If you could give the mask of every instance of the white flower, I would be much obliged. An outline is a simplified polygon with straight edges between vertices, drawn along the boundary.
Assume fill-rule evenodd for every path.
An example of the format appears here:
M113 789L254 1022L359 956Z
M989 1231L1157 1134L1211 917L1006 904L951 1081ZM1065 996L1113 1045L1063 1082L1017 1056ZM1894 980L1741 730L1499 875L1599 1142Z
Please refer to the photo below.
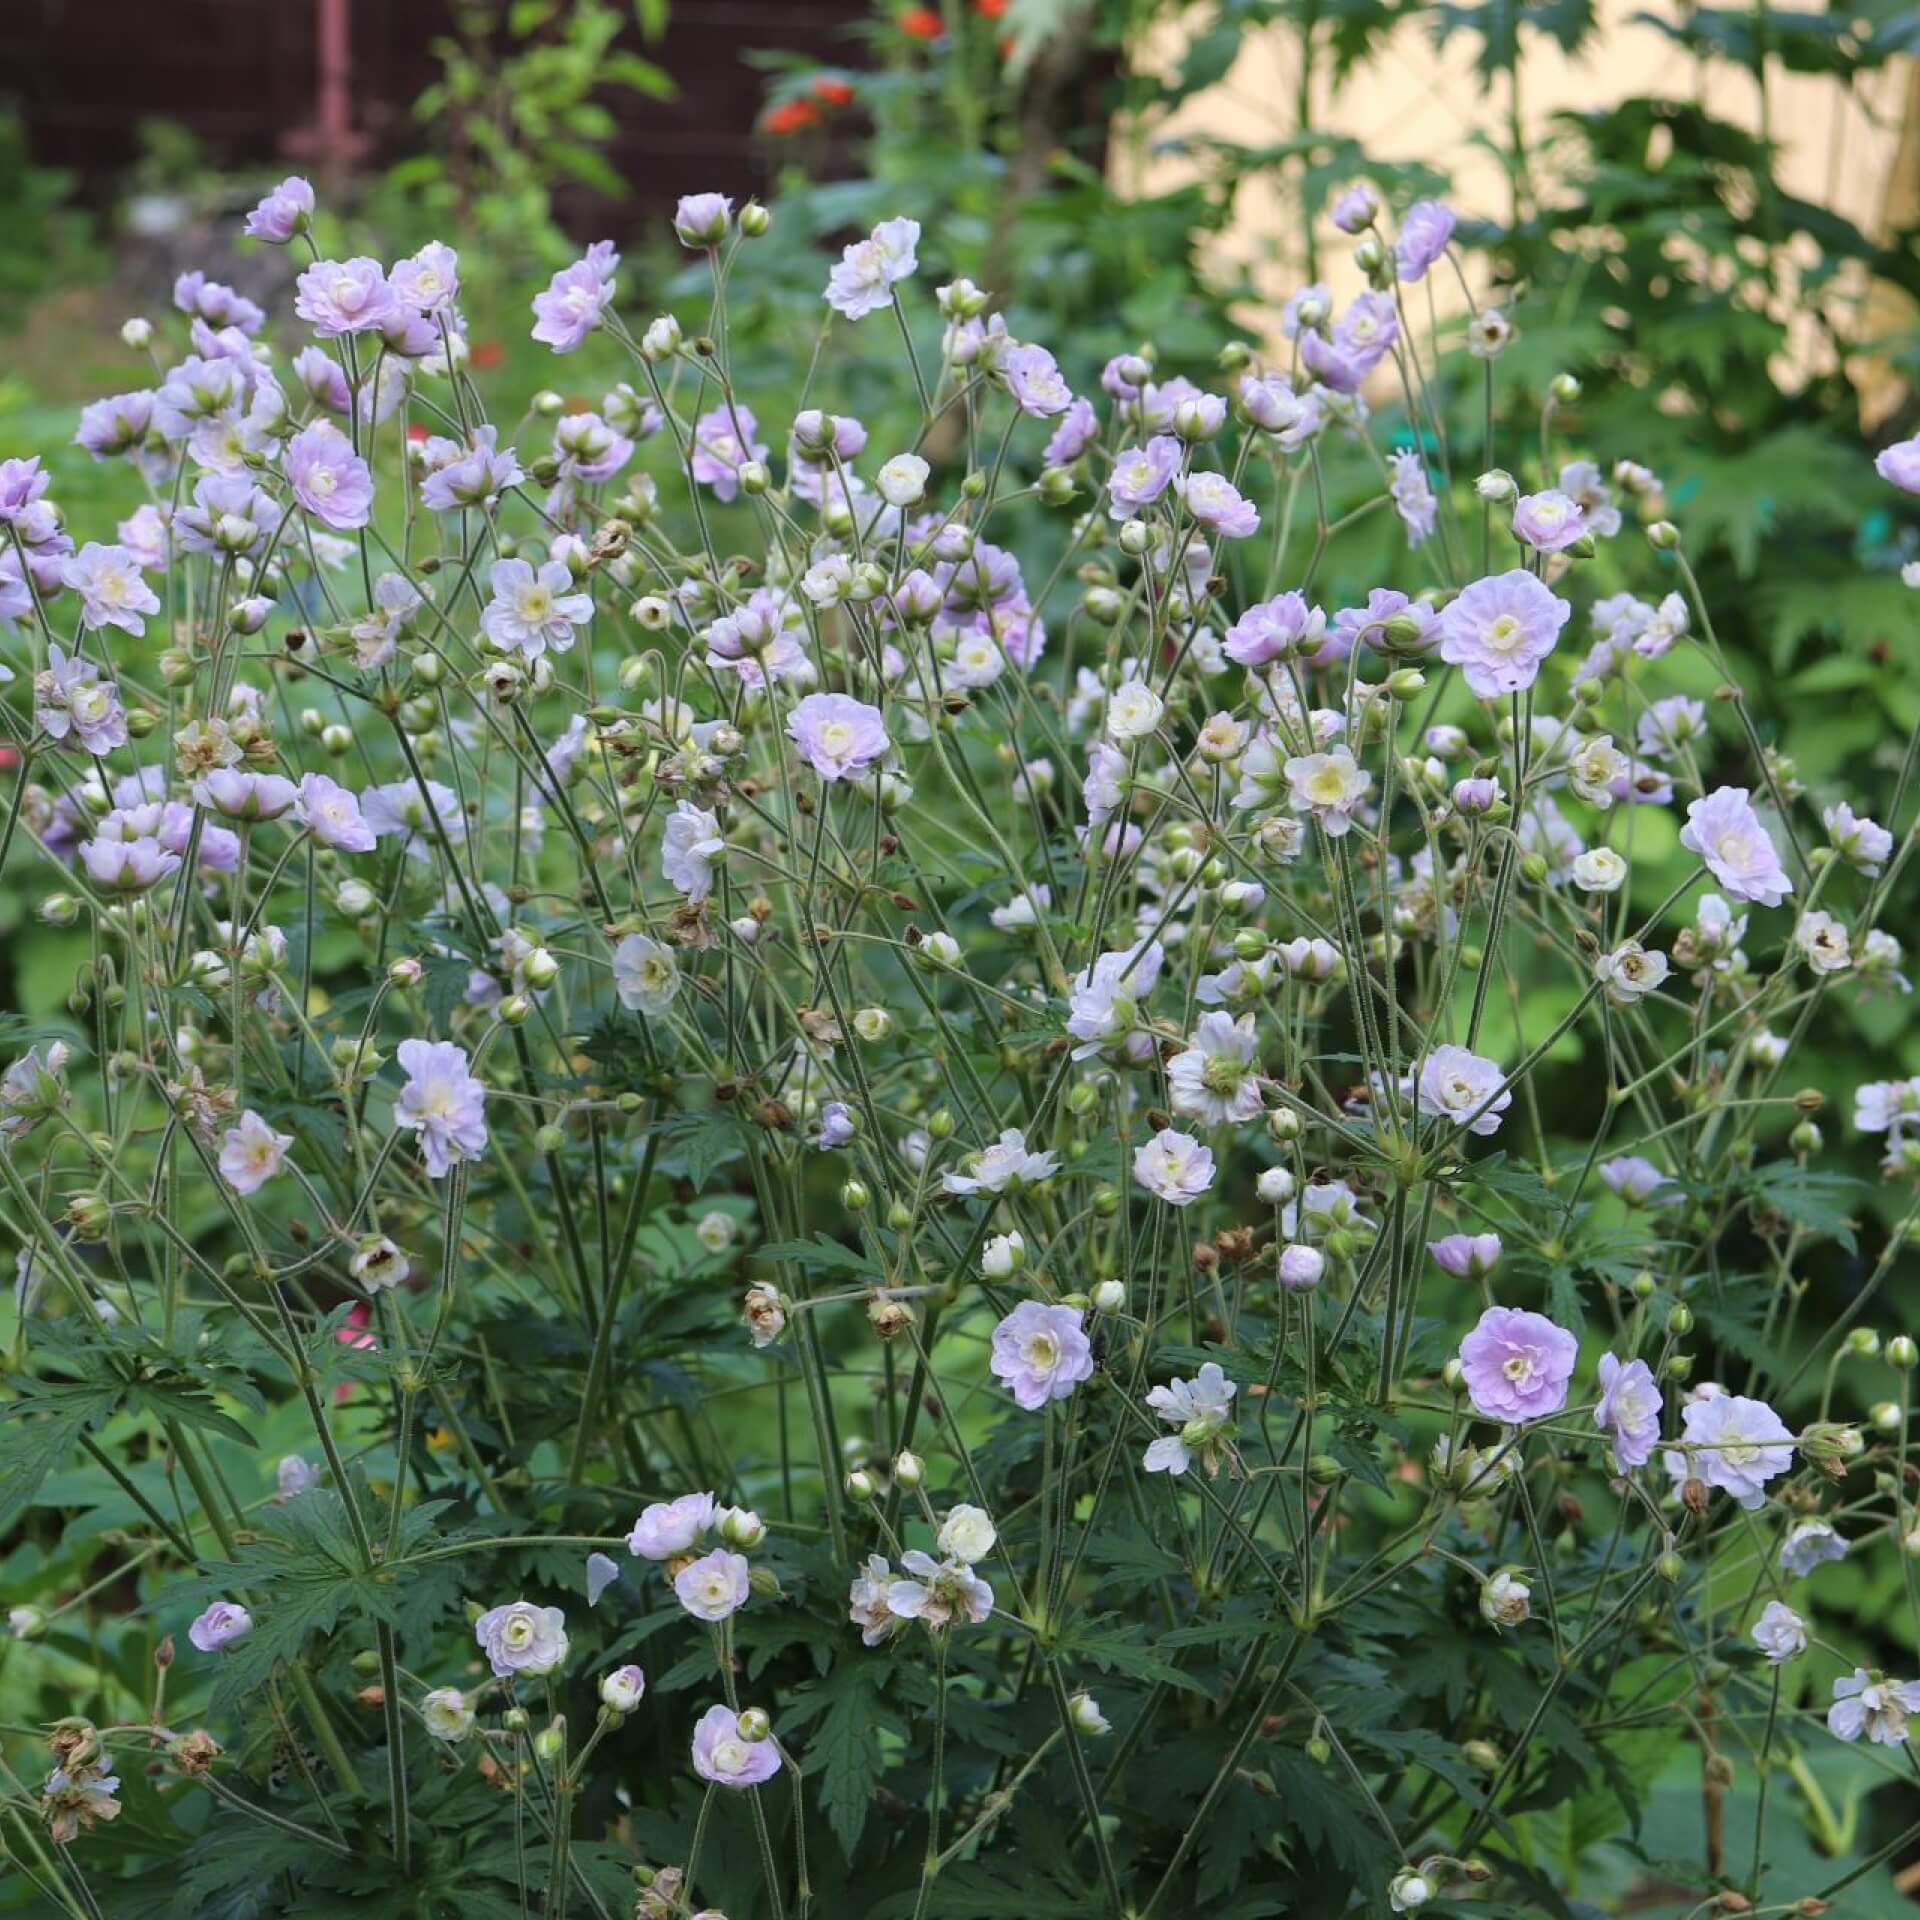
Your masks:
M1782 1544L1779 1556L1782 1565L1789 1574L1799 1577L1809 1574L1819 1565L1843 1559L1848 1551L1848 1543L1828 1522L1808 1521L1794 1526Z
M1627 879L1629 871L1628 863L1612 848L1600 847L1579 854L1571 864L1570 875L1576 887L1587 893L1611 894L1617 892Z
M892 1581L887 1592L888 1611L901 1620L920 1620L931 1629L942 1628L959 1617L977 1625L986 1620L993 1609L992 1588L965 1564L954 1560L937 1563L924 1552L913 1550L902 1555L902 1568L911 1578Z
M870 1555L861 1574L856 1575L849 1587L849 1618L862 1628L863 1643L870 1647L880 1644L897 1630L900 1620L889 1607L889 1593L894 1580L890 1563L880 1555Z
M645 935L631 934L622 939L613 952L613 973L616 992L622 1005L654 1018L666 1013L677 993L680 985L677 963L671 950Z
M1523 1624L1530 1616L1530 1587L1509 1570L1502 1570L1483 1583L1479 1599L1479 1606L1483 1617L1498 1629Z
M629 1664L616 1669L602 1678L599 1691L602 1703L615 1713L631 1713L639 1704L645 1693L645 1674L639 1666Z
M1141 680L1128 680L1115 690L1107 703L1106 730L1113 739L1124 742L1139 740L1152 734L1158 725L1163 713L1163 701Z
M1022 1269L1025 1262L1025 1246L1023 1237L1017 1230L990 1238L982 1249L981 1270L983 1278L993 1280L1007 1279Z
M936 1543L942 1555L970 1566L984 1558L995 1546L997 1535L992 1519L979 1507L960 1503L950 1511L938 1532Z
M677 803L664 831L662 849L662 875L691 903L697 904L708 898L713 886L712 863L724 853L726 842L720 832L716 816L683 800Z
M1817 910L1802 915L1794 930L1793 941L1815 974L1832 974L1848 969L1852 963L1848 928L1827 911Z
M916 454L900 454L885 462L875 476L875 485L882 498L891 506L902 509L913 505L923 497L930 472L929 463Z
M1214 1157L1210 1150L1188 1134L1170 1129L1162 1129L1135 1151L1134 1173L1137 1183L1172 1206L1185 1207L1211 1187L1214 1177Z
M1189 1038L1188 1049L1166 1063L1170 1102L1176 1112L1216 1125L1245 1123L1258 1116L1263 1106L1259 1076L1253 1065L1256 1048L1254 1017L1250 1012L1237 1021L1224 1011L1204 1014Z
M1414 1867L1409 1866L1401 1869L1389 1883L1388 1894L1390 1908L1397 1913L1414 1911L1428 1904L1434 1897L1435 1889L1432 1881Z
M547 561L536 570L527 560L511 559L495 562L489 575L494 595L483 613L482 626L488 637L501 651L517 651L536 661L550 649L563 652L573 647L575 627L587 624L593 616L591 596L567 591L575 584L570 570L560 561Z
M1069 1713L1076 1731L1088 1737L1101 1737L1111 1732L1111 1725L1094 1698L1084 1690L1073 1694L1069 1700Z
M1373 784L1372 774L1360 768L1345 746L1332 751L1288 758L1283 767L1289 786L1289 804L1295 812L1312 814L1329 837L1342 837L1351 829L1353 812L1360 806Z
M419 1701L419 1712L422 1723L431 1738L451 1743L463 1741L474 1728L476 1716L464 1693L457 1687L444 1687L429 1691Z
M1594 961L1594 972L1611 1004L1620 1007L1631 1006L1657 990L1670 972L1667 956L1658 950L1647 951L1637 940L1629 940Z
M719 1256L729 1250L739 1236L739 1227L733 1216L714 1209L702 1216L695 1228L695 1237L709 1254Z
M1776 1600L1768 1603L1752 1630L1751 1637L1766 1655L1770 1664L1777 1666L1805 1651L1809 1641L1805 1623L1791 1608Z
M1871 1742L1888 1746L1901 1744L1907 1737L1909 1716L1920 1709L1920 1682L1893 1682L1864 1668L1857 1668L1852 1676L1833 1681L1833 1702L1828 1715L1829 1730L1842 1741L1857 1741L1863 1732Z
M1003 1193L1011 1186L1035 1184L1052 1176L1057 1169L1057 1155L1051 1151L1029 1152L1022 1130L1006 1129L997 1142L974 1157L969 1174L947 1173L944 1177L945 1191L956 1194Z

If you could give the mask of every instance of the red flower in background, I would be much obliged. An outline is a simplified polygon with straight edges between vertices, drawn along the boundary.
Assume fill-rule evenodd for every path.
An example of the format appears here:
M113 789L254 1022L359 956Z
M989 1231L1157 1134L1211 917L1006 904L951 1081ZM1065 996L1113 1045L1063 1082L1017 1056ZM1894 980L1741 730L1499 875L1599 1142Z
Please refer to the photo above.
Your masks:
M930 40L940 37L944 30L944 23L939 12L932 7L918 6L908 9L899 16L897 23L901 31L914 38Z
M812 83L812 92L817 99L830 106L845 106L851 103L855 97L855 89L848 81L824 74L816 77Z
M483 371L495 369L504 363L506 356L505 345L496 341L481 341L472 347L470 356L472 368Z
M999 19L1005 16L1008 9L1008 0L975 0L976 11L983 17L989 19Z
M783 103L771 110L765 117L763 125L768 134L782 136L791 135L820 124L823 117L819 108L813 101L806 99L794 99Z

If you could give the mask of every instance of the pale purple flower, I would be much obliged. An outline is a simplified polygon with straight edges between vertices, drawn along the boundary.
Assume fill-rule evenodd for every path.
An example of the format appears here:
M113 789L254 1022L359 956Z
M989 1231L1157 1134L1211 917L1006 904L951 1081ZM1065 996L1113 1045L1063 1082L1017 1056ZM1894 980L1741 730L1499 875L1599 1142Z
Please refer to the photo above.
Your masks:
M1193 520L1217 536L1231 538L1248 538L1258 530L1259 514L1254 504L1245 498L1225 475L1210 470L1175 477L1172 484Z
M1438 502L1432 492L1424 459L1416 451L1395 451L1389 458L1393 474L1388 489L1406 532L1410 549L1418 549L1437 529Z
M1016 405L1022 413L1034 418L1055 418L1067 412L1074 402L1074 397L1058 367L1054 355L1042 346L1028 344L1013 348L1005 357L1001 369Z
M710 249L724 240L729 229L733 212L731 198L718 193L708 192L681 196L677 203L673 220L674 232L683 245L696 251Z
M1171 1206L1183 1208L1205 1193L1213 1184L1216 1166L1211 1150L1188 1134L1166 1127L1136 1149L1132 1166L1136 1183Z
M343 261L318 261L299 275L296 284L295 313L324 338L382 329L396 313L395 295L379 262L369 257L356 257Z
M1456 1277L1475 1279L1483 1278L1494 1269L1502 1254L1502 1243L1498 1233L1487 1232L1475 1235L1456 1233L1426 1244L1429 1254L1442 1270Z
M466 823L457 794L443 784L430 780L419 782L409 779L365 789L360 797L363 816L379 839L400 838L409 857L424 861L433 858L442 834L451 845L465 841Z
M81 843L78 850L82 862L96 887L105 892L140 893L149 889L180 866L182 856L166 848L152 835L113 840L101 835Z
M1679 836L1682 845L1699 856L1720 886L1736 899L1774 908L1795 890L1773 842L1762 825L1745 788L1723 786L1688 804L1687 821Z
M1322 384L1335 393L1353 394L1398 339L1400 330L1397 311L1390 295L1368 292L1357 296L1327 334L1304 328L1299 335L1300 359Z
M34 723L50 740L72 740L85 752L97 758L126 745L129 737L125 713L116 687L92 662L68 655L56 641L48 644L48 665L34 677Z
M975 1155L966 1174L948 1172L944 1177L944 1188L949 1193L965 1195L984 1192L996 1194L1049 1179L1057 1170L1057 1155L1050 1151L1033 1152L1028 1149L1023 1131L1007 1128L996 1142Z
M1774 1410L1762 1401L1735 1394L1717 1393L1707 1398L1689 1400L1682 1408L1683 1440L1699 1450L1670 1449L1664 1457L1667 1470L1676 1483L1695 1478L1728 1494L1745 1510L1757 1510L1764 1504L1767 1481L1792 1469L1794 1436Z
M1108 482L1109 517L1122 520L1134 517L1139 510L1160 498L1179 472L1183 458L1182 443L1168 434L1151 437L1143 448L1124 448L1116 457Z
M1329 219L1338 230L1349 235L1358 235L1373 223L1380 211L1379 197L1369 183L1361 181L1351 185L1338 194L1329 211Z
M136 557L124 546L89 542L75 555L61 561L61 581L80 596L82 624L91 632L111 625L137 637L144 633L147 617L161 611L161 603L143 577Z
M845 1101L829 1100L822 1106L818 1120L818 1129L811 1142L819 1150L833 1150L845 1145L854 1138L857 1128L853 1111Z
M1801 1523L1792 1528L1780 1547L1779 1560L1786 1572L1795 1577L1807 1577L1817 1566L1845 1559L1850 1543L1827 1522L1815 1520Z
M1769 1602L1751 1631L1751 1638L1765 1654L1770 1665L1777 1667L1805 1651L1808 1644L1806 1625L1800 1616L1782 1602L1775 1600Z
M243 1112L235 1126L223 1133L218 1161L219 1171L228 1184L241 1194L251 1194L280 1172L294 1137L275 1132L260 1114L250 1109Z
M485 1151L489 1140L484 1114L485 1084L471 1074L468 1052L454 1043L411 1038L400 1043L395 1056L408 1077L394 1106L394 1125L419 1133L428 1175L438 1180L454 1166L474 1159Z
M626 1540L630 1554L660 1563L688 1553L715 1524L715 1496L709 1491L680 1496L672 1501L652 1504L641 1511Z
M1671 1183L1671 1176L1642 1156L1621 1156L1602 1163L1598 1169L1603 1183L1631 1205L1675 1204L1684 1197Z
M730 1617L746 1603L750 1592L750 1565L744 1556L720 1547L684 1566L673 1578L674 1593L687 1613L698 1619L716 1623Z
M546 290L533 298L532 305L537 321L530 337L560 353L574 352L600 324L615 292L614 283L591 258L584 258L555 273Z
M1249 422L1273 437L1283 452L1295 452L1320 432L1325 423L1325 409L1316 392L1297 393L1289 380L1278 373L1248 374L1242 377L1239 390L1241 407Z
M254 1624L247 1608L237 1603L219 1601L211 1604L189 1625L188 1634L191 1644L202 1653L216 1652L250 1634Z
M1422 1064L1417 1085L1418 1108L1423 1115L1441 1118L1485 1137L1497 1132L1513 1095L1506 1088L1504 1074L1496 1062L1456 1045L1441 1045L1431 1049Z
M892 746L880 710L841 693L812 693L799 700L790 716L786 733L822 780L863 779L884 760Z
M31 508L45 496L51 478L41 470L39 456L0 459L0 522L20 526Z
M83 407L74 437L75 443L86 449L95 460L103 460L135 451L144 442L153 422L155 394L144 389L104 398Z
M506 491L525 479L513 448L498 449L496 427L484 424L474 430L467 448L443 438L428 441L429 468L421 483L421 502L433 512L492 507Z
M1322 609L1310 605L1298 591L1288 591L1273 599L1251 605L1226 632L1222 647L1227 658L1237 664L1255 670L1305 651L1310 657L1317 652L1326 632L1326 617Z
M1517 499L1512 518L1512 530L1516 538L1538 553L1547 554L1563 551L1585 536L1587 532L1584 514L1576 501L1557 489L1549 489Z
M1098 437L1099 427L1098 417L1090 401L1082 397L1074 399L1063 415L1043 450L1042 459L1047 465L1067 465L1080 458Z
M1164 948L1157 940L1138 947L1106 952L1075 977L1069 992L1068 1032L1078 1043L1071 1057L1083 1060L1107 1047L1125 1044L1135 1031L1140 1003L1152 993L1164 962Z
M1459 1358L1470 1401L1481 1417L1515 1425L1556 1414L1566 1404L1568 1384L1578 1359L1578 1343L1574 1336L1539 1313L1496 1306L1488 1308L1462 1343Z
M297 176L288 176L262 198L247 217L244 230L248 236L272 245L285 245L310 225L315 208L314 190L306 180Z
M823 295L829 307L855 322L889 305L895 297L893 290L897 283L914 272L917 264L916 247L922 231L918 223L908 218L897 218L877 225L867 239L847 246L840 263L833 268Z
M422 315L450 314L459 291L458 256L454 249L436 240L395 265L389 278L394 294L404 306Z
M566 1660L569 1644L562 1610L556 1607L540 1607L522 1600L487 1610L475 1623L475 1638L497 1678L540 1677L556 1671Z
M1397 276L1404 283L1418 282L1445 253L1456 225L1456 215L1442 203L1430 199L1415 202L1401 219L1394 250Z
M1893 849L1893 835L1871 818L1856 815L1850 806L1842 803L1823 810L1822 820L1834 848L1856 870L1870 877L1877 876Z
M1142 1462L1144 1471L1184 1475L1196 1457L1204 1455L1231 1418L1232 1402L1237 1390L1217 1362L1206 1361L1191 1381L1175 1377L1166 1386L1151 1388L1145 1396L1147 1406L1176 1431L1149 1443Z
M212 768L195 783L192 794L197 804L231 819L252 822L275 820L295 808L300 790L284 776L249 771L236 766Z
M1093 1358L1081 1310L1027 1299L1015 1307L996 1325L991 1339L990 1372L1009 1387L1018 1406L1035 1412L1051 1399L1064 1398L1093 1374Z
M1875 458L1875 468L1880 477L1907 493L1920 495L1920 435L1887 447Z
M729 1788L756 1787L774 1776L782 1766L778 1743L772 1738L749 1742L740 1736L738 1713L722 1703L710 1707L697 1723L692 1742L692 1764L697 1775L712 1784Z
M756 441L757 421L750 408L738 402L712 410L695 421L690 468L694 481L711 487L717 500L730 503L739 493L741 471L749 462L764 463L769 450L766 444Z
M1518 569L1470 583L1442 612L1440 658L1461 668L1470 690L1483 697L1519 691L1532 685L1573 610L1533 575Z
M482 626L490 641L503 652L518 651L534 661L551 649L560 653L572 649L575 628L587 625L594 615L591 595L569 591L575 584L571 571L561 561L547 561L538 567L518 558L494 562L489 573L492 596L482 616Z
M1318 1249L1304 1243L1291 1243L1283 1247L1278 1255L1277 1274L1281 1285L1291 1291L1309 1291L1318 1286L1324 1274L1326 1262L1325 1255Z
M363 816L357 799L351 791L321 773L309 772L302 777L296 809L297 816L321 845L343 852L368 852L375 846L375 835Z
M369 524L374 490L370 468L355 452L348 438L332 425L324 422L305 428L288 443L284 464L294 497L306 511L336 530L353 530Z
M1594 1424L1610 1436L1616 1471L1623 1474L1646 1463L1651 1457L1659 1438L1663 1399L1646 1361L1636 1358L1623 1362L1612 1353L1602 1354L1598 1369L1600 1396L1594 1412Z
M174 283L173 295L176 308L215 328L233 328L241 335L252 336L258 332L266 318L264 309L229 286L212 280L203 272L196 270L180 274Z

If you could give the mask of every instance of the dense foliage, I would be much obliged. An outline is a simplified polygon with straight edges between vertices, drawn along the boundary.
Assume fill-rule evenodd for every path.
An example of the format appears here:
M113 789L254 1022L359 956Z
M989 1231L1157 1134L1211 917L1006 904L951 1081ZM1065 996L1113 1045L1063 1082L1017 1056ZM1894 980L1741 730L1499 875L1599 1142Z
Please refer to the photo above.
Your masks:
M0 867L34 872L42 922L81 945L61 1021L8 1020L0 1220L20 1251L0 1520L11 1532L4 1824L18 1905L59 1914L1129 1914L1572 1909L1581 1902L1882 1911L1912 1830L1861 1830L1866 1791L1908 1777L1915 1623L1909 1337L1879 1322L1912 1215L1920 1083L1823 1048L1865 1002L1908 994L1888 916L1911 850L1913 753L1804 773L1755 718L1691 557L1694 514L1650 458L1591 459L1579 380L1553 375L1521 438L1498 397L1535 310L1459 248L1447 208L1340 192L1344 253L1290 303L1277 362L1230 343L1203 382L1138 344L1069 370L962 274L932 288L942 235L893 215L832 266L803 379L756 386L733 353L762 258L790 284L806 252L761 208L696 196L675 226L705 285L650 320L608 245L563 268L532 306L542 348L620 360L597 408L542 393L517 420L488 408L448 247L395 262L322 254L310 190L287 181L248 224L294 257L298 349L274 355L261 307L190 273L164 326L129 326L147 382L85 409L79 447L148 495L117 526L67 524L39 457L0 460L0 631L14 777ZM1435 273L1476 289L1458 353L1414 324ZM1886 1204L1829 1165L1825 1131L1850 1126L1883 1161ZM1920 443L1901 443L1860 486L1920 492ZM1877 1609L1849 1622L1808 1599L1852 1577ZM1843 1312L1809 1310L1839 1261L1854 1263Z

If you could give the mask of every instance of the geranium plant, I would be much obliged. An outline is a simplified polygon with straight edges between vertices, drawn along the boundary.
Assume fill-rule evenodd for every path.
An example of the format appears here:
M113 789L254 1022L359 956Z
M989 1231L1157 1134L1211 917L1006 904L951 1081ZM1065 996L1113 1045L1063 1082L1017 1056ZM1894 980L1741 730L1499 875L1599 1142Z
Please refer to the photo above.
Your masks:
M1917 1842L1909 1829L1821 1863L1791 1831L1837 1742L1904 1759L1920 1683L1831 1643L1807 1594L1833 1560L1884 1557L1914 1618L1911 1339L1872 1330L1913 1217L1920 1083L1860 1072L1855 1127L1884 1138L1895 1225L1861 1241L1794 1067L1830 996L1908 991L1883 914L1911 853L1912 741L1885 791L1808 794L1750 717L1652 472L1565 444L1566 378L1510 470L1456 466L1439 349L1415 334L1429 275L1471 277L1446 206L1340 194L1350 290L1301 289L1272 362L1232 348L1216 391L1119 355L1086 393L965 279L929 288L914 221L886 220L826 272L823 334L801 385L747 392L729 363L728 297L772 215L710 194L681 202L674 230L712 277L699 320L636 309L605 243L533 296L531 334L559 357L612 342L629 364L596 410L547 394L506 420L472 377L455 252L436 242L395 264L320 254L311 189L287 180L248 225L295 256L298 350L272 354L260 306L189 274L166 326L129 325L152 381L85 409L77 442L148 491L118 528L69 528L32 453L0 461L0 604L17 770L0 860L40 865L47 925L86 936L64 1025L19 1033L0 1093L0 1216L19 1250L3 1518L20 1532L8 1670L44 1710L4 1726L7 1852L36 1911L213 1914L1255 1914L1444 1907L1561 1914L1604 1842L1628 1843L1694 1910L1819 1912ZM893 340L898 441L833 410L836 337L855 326ZM1362 515L1401 527L1399 577L1344 608L1318 598L1328 549ZM1698 1844L1656 1853L1643 1833L1653 1775L1677 1755L1705 1799ZM1845 1315L1803 1325L1810 1264L1832 1243L1864 1263ZM1467 334L1491 384L1515 316L1486 305ZM1606 542L1643 589L1595 596L1581 569ZM1327 475L1372 477L1362 506L1330 516ZM1881 469L1920 493L1920 442Z

